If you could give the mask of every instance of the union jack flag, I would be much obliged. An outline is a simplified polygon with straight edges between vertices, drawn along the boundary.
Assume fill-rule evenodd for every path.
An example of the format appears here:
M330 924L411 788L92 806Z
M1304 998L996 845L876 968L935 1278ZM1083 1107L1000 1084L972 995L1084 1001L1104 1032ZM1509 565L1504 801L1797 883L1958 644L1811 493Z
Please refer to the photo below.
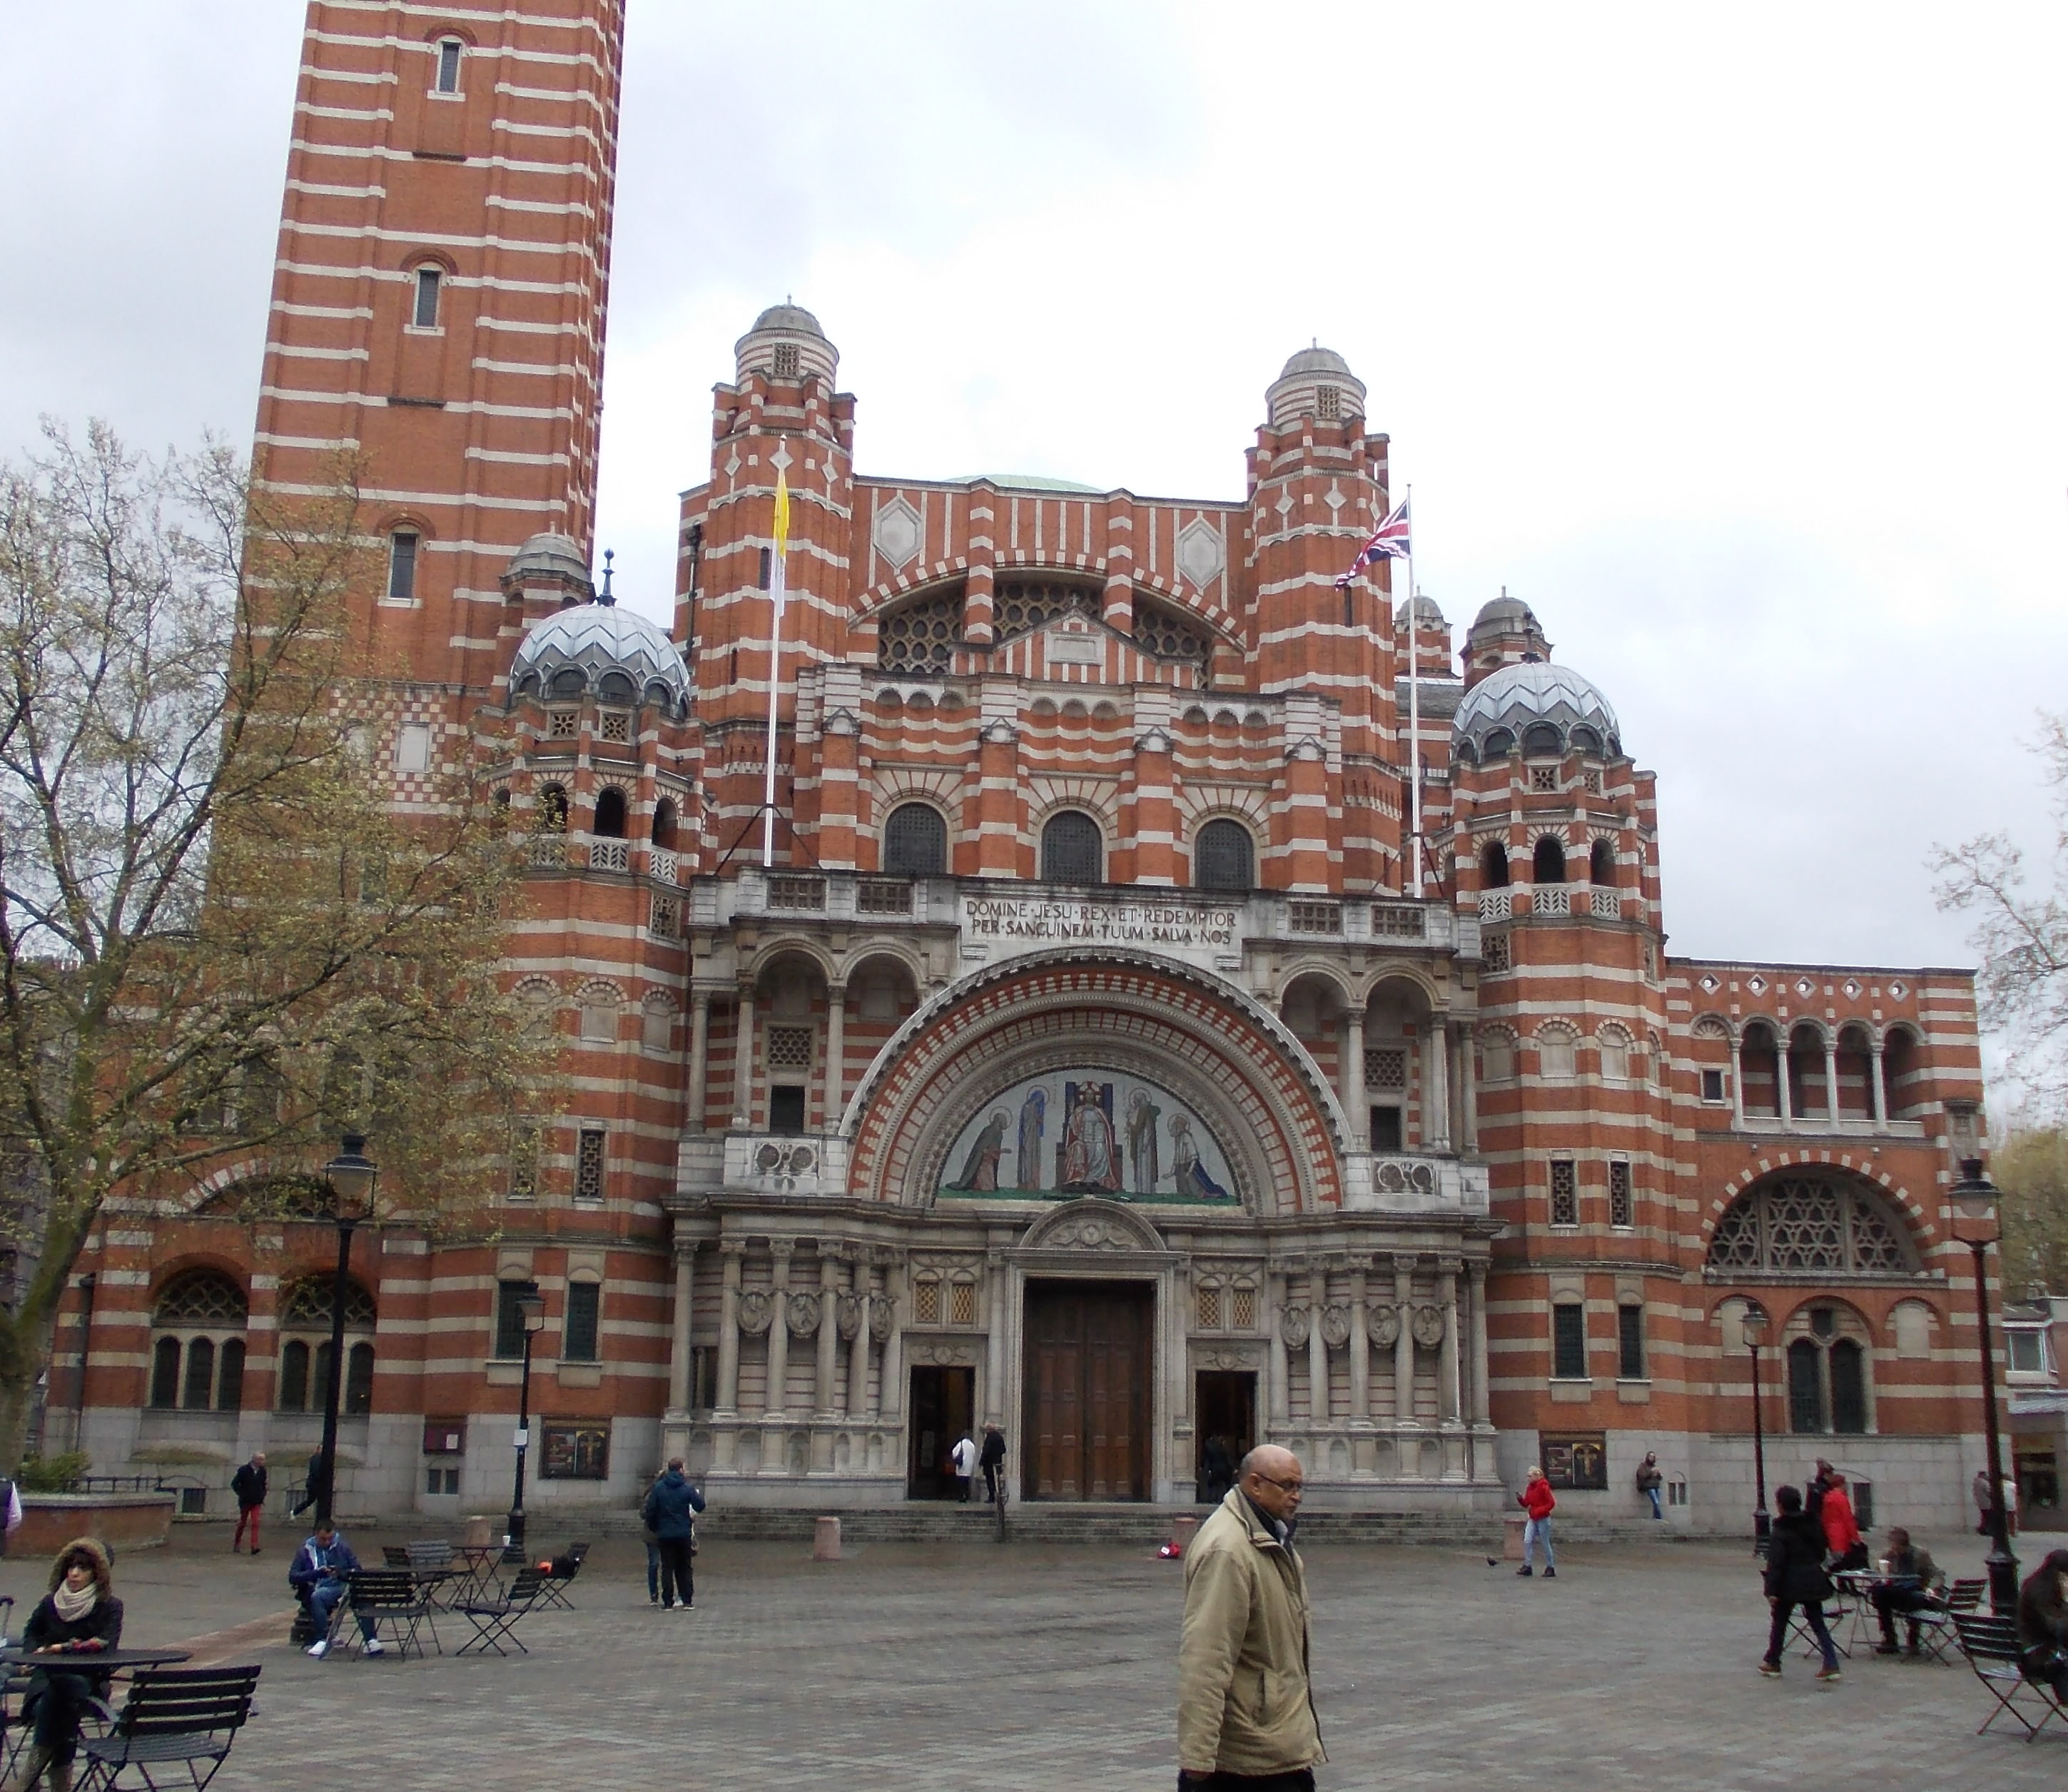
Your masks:
M1409 499L1406 499L1393 510L1359 550L1349 568L1334 582L1338 588L1347 588L1363 568L1382 558L1411 557Z

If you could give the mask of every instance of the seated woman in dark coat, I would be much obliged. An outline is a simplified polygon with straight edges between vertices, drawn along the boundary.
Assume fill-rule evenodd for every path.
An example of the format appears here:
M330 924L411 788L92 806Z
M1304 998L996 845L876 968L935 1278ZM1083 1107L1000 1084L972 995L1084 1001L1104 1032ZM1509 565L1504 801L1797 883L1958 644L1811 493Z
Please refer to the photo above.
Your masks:
M119 1647L123 1621L123 1603L113 1596L109 1558L100 1542L84 1537L67 1545L55 1561L50 1578L50 1591L27 1619L19 1647L84 1664L96 1652ZM51 1792L70 1792L73 1761L79 1737L81 1717L88 1698L105 1696L109 1675L59 1669L55 1665L35 1668L23 1715L33 1725L32 1748L17 1785L27 1792L47 1776Z
M2063 1576L2068 1576L2068 1550L2054 1550L2021 1585L2017 1611L2017 1635L2025 1672L2029 1678L2052 1686L2058 1700L2068 1704L2068 1597L2064 1597Z

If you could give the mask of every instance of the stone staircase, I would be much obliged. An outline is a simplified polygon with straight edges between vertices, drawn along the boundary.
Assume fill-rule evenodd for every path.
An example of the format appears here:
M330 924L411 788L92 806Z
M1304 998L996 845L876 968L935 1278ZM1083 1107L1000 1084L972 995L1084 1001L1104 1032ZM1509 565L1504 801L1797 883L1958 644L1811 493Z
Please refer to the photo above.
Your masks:
M1197 1505L1037 1503L1008 1505L1006 1541L1015 1544L1152 1549L1169 1537L1175 1518L1206 1517L1213 1509ZM1418 1545L1499 1553L1502 1525L1490 1514L1314 1509L1302 1514L1299 1529L1301 1545ZM841 1518L844 1543L995 1544L996 1517L987 1505L914 1501L889 1506L833 1510ZM716 1505L702 1523L703 1536L712 1541L810 1542L817 1509ZM1558 1543L1655 1544L1691 1540L1671 1526L1639 1519L1594 1520L1561 1517L1556 1533ZM639 1527L635 1512L616 1511L584 1517L576 1527L586 1534L635 1535ZM543 1514L533 1515L535 1529L544 1521Z

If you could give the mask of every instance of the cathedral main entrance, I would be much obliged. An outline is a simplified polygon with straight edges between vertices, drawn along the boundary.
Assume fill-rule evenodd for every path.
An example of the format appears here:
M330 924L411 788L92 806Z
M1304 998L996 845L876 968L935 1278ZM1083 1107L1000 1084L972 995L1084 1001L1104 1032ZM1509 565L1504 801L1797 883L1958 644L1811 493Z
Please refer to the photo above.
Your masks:
M1030 1280L1026 1288L1023 1490L1026 1500L1141 1501L1149 1497L1154 1290L1149 1284Z

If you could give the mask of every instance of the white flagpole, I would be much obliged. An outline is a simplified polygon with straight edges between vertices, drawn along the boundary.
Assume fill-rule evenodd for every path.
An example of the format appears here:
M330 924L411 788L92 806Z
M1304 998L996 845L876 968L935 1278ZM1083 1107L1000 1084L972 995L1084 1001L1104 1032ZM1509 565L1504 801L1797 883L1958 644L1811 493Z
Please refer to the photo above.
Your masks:
M781 544L774 552L771 576L772 621L763 820L762 863L764 870L772 867L773 830L776 808L778 713L782 632L785 597L787 546Z
M1409 554L1405 557L1407 591L1407 631L1410 697L1410 814L1411 862L1411 894L1419 900L1423 894L1423 816L1420 758L1418 622L1412 547L1414 529L1411 505L1412 483L1406 487L1406 504L1409 522Z

